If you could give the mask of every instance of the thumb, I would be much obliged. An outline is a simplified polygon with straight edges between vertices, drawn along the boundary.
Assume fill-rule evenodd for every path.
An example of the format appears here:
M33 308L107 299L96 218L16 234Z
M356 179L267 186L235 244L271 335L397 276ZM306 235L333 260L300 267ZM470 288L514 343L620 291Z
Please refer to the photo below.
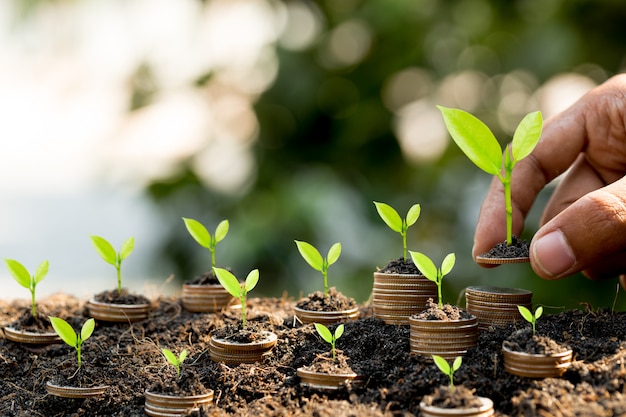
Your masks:
M545 224L535 235L530 247L531 265L536 274L547 279L557 279L582 271L590 278L597 279L607 278L626 273L626 179L622 179L607 186L584 195Z

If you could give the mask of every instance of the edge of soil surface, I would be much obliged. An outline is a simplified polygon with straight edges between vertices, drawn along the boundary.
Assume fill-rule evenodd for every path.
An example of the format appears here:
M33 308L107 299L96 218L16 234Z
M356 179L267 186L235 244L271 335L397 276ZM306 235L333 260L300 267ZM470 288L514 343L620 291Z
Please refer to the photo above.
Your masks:
M213 362L209 357L208 346L212 332L227 325L238 326L241 310L229 309L220 314L186 312L177 298L161 297L151 302L155 307L147 320L130 324L97 322L95 332L83 345L83 364L112 388L101 398L81 400L59 398L46 394L45 383L75 369L76 355L74 349L62 344L46 346L23 346L0 337L0 416L144 416L144 393L146 389L171 381L175 374L159 350L166 347L177 354L184 348L190 353L182 368L196 374L201 385L215 392L214 403L202 407L191 415L200 416L403 416L419 415L419 404L423 397L448 384L448 377L440 372L429 357L411 355L409 351L409 326L387 325L372 316L372 308L362 304L360 319L345 322L345 333L336 343L351 369L364 377L363 383L332 393L315 391L301 386L296 371L298 367L311 365L319 355L327 354L331 347L318 336L312 324L304 325L293 316L295 301L287 298L256 298L248 300L248 320L255 325L278 334L278 343L263 363L229 366ZM516 330L530 326L526 322L480 332L477 347L468 351L454 377L455 383L493 400L497 416L559 416L624 415L626 411L626 314L607 311L572 310L542 317L537 324L537 332L573 349L574 361L563 377L535 380L510 375L504 371L501 350L502 343ZM84 300L60 294L39 301L42 311L67 319L77 330L88 317ZM8 325L30 307L27 299L12 302L0 301L0 326Z

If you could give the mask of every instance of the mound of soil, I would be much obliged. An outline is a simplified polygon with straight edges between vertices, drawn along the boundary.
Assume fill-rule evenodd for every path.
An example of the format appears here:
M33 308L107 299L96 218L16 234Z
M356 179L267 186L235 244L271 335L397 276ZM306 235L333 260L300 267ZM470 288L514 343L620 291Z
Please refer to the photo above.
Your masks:
M409 355L409 326L387 325L372 316L371 308L362 305L360 319L345 323L345 333L336 343L351 369L364 376L363 383L335 392L318 392L300 386L296 368L313 364L316 357L327 354L331 347L317 335L313 325L302 325L293 314L294 300L266 298L249 299L248 316L249 322L278 334L278 343L264 363L229 366L211 361L208 350L210 335L218 328L238 325L240 310L233 308L221 314L195 314L185 311L178 299L165 297L152 301L156 308L146 321L121 324L98 322L94 333L82 346L83 366L111 388L103 397L85 400L57 398L46 393L45 383L76 367L76 351L66 345L34 346L20 345L0 337L0 416L143 416L144 390L171 382L173 369L159 351L166 347L177 353L184 349L190 351L182 369L195 373L202 385L215 391L214 403L192 414L198 416L413 416L419 414L419 403L423 397L448 384L448 377L439 371L429 357ZM626 314L607 311L571 311L540 318L536 332L573 348L575 360L562 378L536 380L518 377L504 371L501 350L502 342L514 332L529 324L487 330L480 333L477 347L468 352L455 376L455 383L493 400L498 416L571 416L626 415ZM40 301L43 311L67 319L77 329L88 318L84 300L59 295ZM0 325L7 325L18 319L29 306L27 301L0 302Z

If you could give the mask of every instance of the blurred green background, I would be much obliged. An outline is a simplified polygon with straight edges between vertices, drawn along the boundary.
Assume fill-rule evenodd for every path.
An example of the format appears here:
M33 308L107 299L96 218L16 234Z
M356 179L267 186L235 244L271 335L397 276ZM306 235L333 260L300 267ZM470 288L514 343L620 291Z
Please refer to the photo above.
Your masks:
M230 233L217 249L218 266L230 266L239 278L258 267L262 277L254 295L297 297L322 288L321 274L311 269L298 254L293 239L309 241L325 254L332 243L341 241L344 251L329 273L330 284L361 302L369 297L375 269L402 255L401 238L379 219L372 201L388 202L403 215L413 203L421 203L421 218L408 232L409 249L426 253L438 264L448 252L456 252L457 264L444 283L444 300L455 303L467 285L492 285L532 289L535 300L554 312L588 302L594 307L612 307L617 281L593 283L580 276L552 282L537 278L527 264L485 269L476 266L470 257L476 216L491 179L464 157L447 136L435 104L462 108L482 118L505 144L524 113L540 109L546 117L563 109L587 90L623 69L626 40L626 2L615 0L436 0L220 1L187 1L190 15L207 17L187 39L195 42L204 29L254 22L222 38L226 52L202 46L171 59L139 58L126 82L129 89L126 112L131 117L159 104L174 89L163 75L194 58L195 68L175 86L204 99L211 112L211 123L192 152L182 155L162 173L144 176L142 191L157 212L155 226L163 231L150 254L150 269L161 277L173 273L180 283L209 269L210 255L188 236L180 217L192 217L206 224L212 233L221 219L230 220ZM81 2L30 0L19 9L24 23L49 7L76 7ZM526 223L523 238L531 238L552 188L548 187L539 197ZM227 55L252 44L255 49L248 59ZM164 40L178 36L166 18L161 27ZM124 8L143 4L148 10L150 2L110 2ZM159 9L176 8L175 1L158 1ZM619 294L618 309L626 308L626 296ZM246 32L251 42L232 43ZM154 45L154 50L171 47L165 42ZM226 58L213 59L212 52ZM205 51L207 60L197 59Z

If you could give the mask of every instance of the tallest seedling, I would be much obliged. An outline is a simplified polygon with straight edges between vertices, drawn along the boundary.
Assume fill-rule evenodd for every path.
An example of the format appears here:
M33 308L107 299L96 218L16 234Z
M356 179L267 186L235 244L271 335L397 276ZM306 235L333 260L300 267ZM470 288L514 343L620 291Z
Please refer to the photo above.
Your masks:
M497 177L503 185L504 190L506 217L506 242L509 247L512 243L512 215L511 192L511 176L514 166L533 151L541 136L543 120L540 112L533 112L526 115L519 124L515 132L511 143L507 144L503 153L499 143L491 131L484 123L474 116L462 110L437 106L442 113L446 127L453 139L459 147L473 163L486 172Z

